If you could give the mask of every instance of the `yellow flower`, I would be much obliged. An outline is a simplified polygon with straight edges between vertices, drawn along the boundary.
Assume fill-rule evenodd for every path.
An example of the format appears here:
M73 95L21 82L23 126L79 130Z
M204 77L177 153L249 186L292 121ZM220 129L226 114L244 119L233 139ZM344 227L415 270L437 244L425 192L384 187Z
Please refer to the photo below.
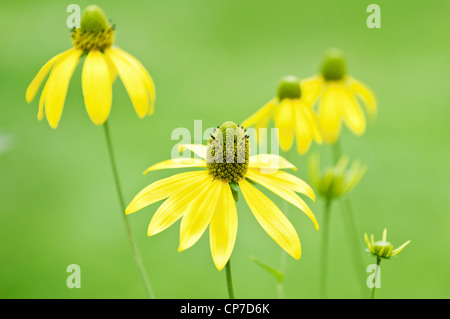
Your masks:
M334 167L329 167L322 173L320 169L319 154L313 154L309 160L309 171L312 183L320 195L326 198L331 199L343 196L352 191L359 183L367 170L367 166L363 165L358 161L354 161L349 169L347 169L349 162L349 158L345 156L342 157Z
M377 111L377 105L375 97L371 90L347 74L345 60L341 51L334 49L327 54L322 66L321 75L316 76L305 80L304 83L308 88L308 94L313 97L313 100L318 100L318 105L319 121L323 138L326 143L332 144L339 138L341 130L342 120L352 132L357 135L361 135L365 132L366 126L366 121L365 116L357 100L358 97L362 102L370 116L375 116Z
M112 85L118 73L130 97L135 110L140 118L153 113L153 107L155 92L153 81L147 71L137 59L117 47L113 47L114 35L114 26L108 23L104 14L98 6L90 5L84 11L81 18L80 28L72 29L72 41L74 47L50 59L40 70L30 84L26 92L26 101L31 103L48 72L50 74L42 92L39 103L38 120L43 119L44 111L51 128L57 128L62 114L68 86L74 70L82 56L86 55L82 72L82 85L85 104L88 113L93 123L97 125L103 124L109 116L112 100Z
M383 232L383 236L381 241L374 242L374 238L372 234L370 241L367 234L365 232L365 238L366 244L368 248L368 251L379 258L383 258L387 259L395 256L399 254L411 241L409 240L395 250L393 246L390 242L387 242L387 229L385 228Z
M303 83L300 83L299 79L294 76L287 76L282 79L278 88L278 92L277 97L273 99L243 122L244 127L254 126L257 130L258 138L261 140L258 132L260 128L267 128L269 121L272 117L275 123L275 127L279 129L279 136L280 146L283 151L287 151L291 149L294 139L296 135L297 148L298 154L305 154L308 150L313 140L319 143L323 142L319 127L317 117L308 102L312 99L302 93L310 91L303 88Z
M307 205L296 193L304 194L314 200L314 192L304 181L279 169L296 169L293 165L278 155L261 155L249 156L249 140L244 129L231 122L225 122L212 133L207 145L181 145L180 150L189 150L201 158L192 158L170 159L152 166L144 172L170 168L202 167L206 170L185 172L154 182L137 194L126 209L126 214L130 214L158 201L168 198L157 210L149 224L148 235L152 236L164 230L181 218L179 251L185 250L195 244L209 225L211 254L216 267L220 270L227 264L233 249L237 232L238 217L233 194L238 185L250 209L264 230L289 254L297 260L301 255L300 240L294 227L276 205L252 184L258 183L302 210L313 222L316 228L319 227L315 216Z

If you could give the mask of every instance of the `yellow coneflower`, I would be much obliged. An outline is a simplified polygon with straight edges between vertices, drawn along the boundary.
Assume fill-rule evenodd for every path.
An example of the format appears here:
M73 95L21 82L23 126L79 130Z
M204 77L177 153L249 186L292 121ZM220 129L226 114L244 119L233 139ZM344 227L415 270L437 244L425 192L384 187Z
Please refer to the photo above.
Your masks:
M299 154L305 154L308 150L313 140L321 144L322 139L316 115L308 102L312 99L308 96L304 97L304 87L297 77L293 76L285 76L279 84L277 97L268 102L268 103L242 123L244 127L254 126L258 132L260 128L266 128L272 117L275 123L275 127L279 129L279 140L281 149L284 151L290 150L293 144L295 135L297 144L297 150Z
M118 73L130 97L135 110L140 118L153 113L153 107L155 92L153 81L147 71L137 59L119 48L113 47L115 27L107 21L102 9L92 4L83 11L79 27L72 30L72 41L74 47L50 59L40 70L30 84L26 92L26 101L31 102L35 96L41 84L50 71L50 74L42 92L39 103L38 119L41 120L44 116L44 111L51 128L57 128L62 114L68 86L74 70L82 56L86 55L82 72L82 85L85 104L88 113L93 123L97 125L103 124L107 119L111 110L112 96L112 85Z
M304 194L314 200L315 196L311 188L301 179L278 169L296 169L293 165L278 155L261 155L249 156L249 139L244 129L232 122L225 122L212 133L207 145L182 145L181 148L189 150L202 158L187 158L167 160L152 166L144 172L170 168L203 167L207 170L180 173L153 183L137 194L126 209L126 213L130 214L158 201L168 198L158 209L151 220L147 235L152 236L164 230L181 218L179 251L185 250L195 244L209 225L211 253L216 267L220 270L227 264L233 249L237 232L238 217L232 189L238 185L250 209L262 227L286 252L296 259L300 259L301 253L300 240L294 227L276 205L251 183L258 183L305 212L318 230L318 224L314 215L308 206L296 193Z
M366 126L366 121L365 116L357 100L359 98L370 116L375 116L377 111L377 105L375 97L371 90L367 87L347 74L346 65L343 53L340 50L334 49L329 51L324 60L320 75L304 80L304 84L308 89L308 93L318 99L318 109L320 126L323 138L326 143L332 144L339 138L343 121L352 132L357 135L361 135L365 132Z

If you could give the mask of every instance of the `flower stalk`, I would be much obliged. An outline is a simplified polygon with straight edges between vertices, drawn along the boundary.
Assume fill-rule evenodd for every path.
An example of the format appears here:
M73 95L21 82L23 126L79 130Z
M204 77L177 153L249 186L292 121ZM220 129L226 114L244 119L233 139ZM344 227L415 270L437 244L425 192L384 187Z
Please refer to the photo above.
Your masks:
M132 233L131 227L127 217L124 213L126 208L122 190L119 178L118 173L116 162L113 150L111 138L107 120L103 125L105 133L106 142L110 159L113 175L121 210L125 225L128 237L132 250L136 265L139 271L147 294L150 299L154 299L154 296L151 285L145 270L141 257L134 239Z
M320 280L320 298L325 299L327 294L326 287L327 270L328 256L328 249L329 227L329 223L330 215L332 200L327 198L325 201L323 214L324 218L322 224L322 235L321 260L320 264L321 270L320 275L321 273Z
M358 238L356 225L351 202L349 196L348 196L342 200L340 204L341 204L342 215L344 222L344 226L346 229L345 233L346 233L351 253L356 274L358 275L360 282L364 282L364 265L360 251L360 247ZM333 163L336 165L342 156L342 148L339 138L332 146L332 151ZM364 294L364 286L360 284L361 293Z
M232 280L231 267L230 260L228 260L228 261L225 268L226 268L226 275L227 287L228 291L229 299L235 299L234 291L233 286Z
M377 258L377 267L375 271L375 281L377 278L380 267L381 259L378 255ZM375 296L376 286L375 284L372 290L372 292L371 299L375 299Z

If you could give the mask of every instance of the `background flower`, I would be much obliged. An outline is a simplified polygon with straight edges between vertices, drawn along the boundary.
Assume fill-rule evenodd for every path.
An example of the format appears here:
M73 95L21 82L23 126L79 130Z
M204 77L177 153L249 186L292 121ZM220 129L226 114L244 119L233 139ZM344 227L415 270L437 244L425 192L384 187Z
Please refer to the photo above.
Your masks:
M254 126L257 132L258 140L264 142L263 138L259 134L259 128L269 128L269 120L273 120L275 129L277 127L279 134L279 141L281 149L286 152L290 150L293 144L295 136L298 154L305 154L308 150L313 140L319 143L323 142L317 117L312 107L312 101L309 87L305 87L296 76L286 76L281 79L278 88L277 96L261 108L247 118L242 125L246 127Z
M316 97L317 101L313 98L311 99L317 103L317 107L321 131L325 142L330 143L336 142L340 135L342 123L345 123L352 133L356 135L362 135L366 129L366 118L360 105L362 105L371 117L375 116L377 109L377 103L373 92L366 86L348 74L347 63L343 52L337 49L332 49L327 52L322 62L320 75L304 80L310 92L311 97Z
M154 84L149 74L138 60L126 52L116 47L113 47L115 30L113 25L106 21L106 17L99 7L92 5L86 8L81 16L80 28L73 28L72 33L73 48L57 55L52 58L41 68L28 87L26 93L26 102L32 102L39 88L46 77L50 73L42 91L39 103L38 119L42 120L44 112L51 127L57 128L63 111L67 90L73 73L81 57L86 55L82 73L82 79L84 100L87 111L93 123L97 125L103 124L107 119L111 110L112 98L112 91L111 87L118 73L130 97L138 116L142 118L153 113L153 104L155 96Z

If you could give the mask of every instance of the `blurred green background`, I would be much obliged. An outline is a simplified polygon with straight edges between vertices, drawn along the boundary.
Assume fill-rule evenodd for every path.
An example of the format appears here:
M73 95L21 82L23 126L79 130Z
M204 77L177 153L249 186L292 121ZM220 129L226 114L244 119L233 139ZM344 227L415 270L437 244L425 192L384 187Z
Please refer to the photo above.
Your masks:
M316 74L323 54L328 47L339 47L346 53L350 74L369 85L376 93L379 103L379 116L363 137L355 137L345 130L342 143L344 152L368 165L367 175L351 195L362 249L364 232L380 237L384 227L388 227L388 238L396 247L411 238L411 243L398 258L382 263L382 288L377 291L378 298L450 298L450 246L449 145L450 92L448 79L450 45L448 41L450 1L375 1L381 8L382 29L368 29L366 7L374 1L264 1L154 0L117 2L96 1L117 26L116 44L139 59L153 76L158 91L154 116L138 120L121 81L116 81L110 123L120 173L127 203L143 187L175 171L160 171L143 176L142 172L150 165L169 158L175 142L170 139L173 128L184 127L193 130L194 120L203 120L203 128L219 125L226 120L240 122L274 96L280 76L291 74L304 78ZM60 127L53 131L46 122L37 122L38 97L28 106L24 91L41 66L50 58L71 46L66 7L73 1L1 1L0 6L0 25L2 44L0 54L0 91L1 97L0 144L7 147L0 154L0 298L145 298L145 292L132 257L113 183L103 129L92 124L84 107L81 86L81 64L77 69L70 84ZM207 232L190 250L178 253L179 223L149 239L146 234L148 224L159 203L128 216L156 294L160 298L227 298L225 271L218 272L212 263ZM276 298L275 279L248 259L250 255L279 268L281 250L257 223L244 201L238 203L239 229L232 261L235 290L237 298ZM302 245L302 260L287 259L286 298L317 298L318 292L320 234L306 216L290 206L289 217L299 234ZM361 298L351 261L340 210L337 204L331 216L329 286L329 296L336 298ZM73 263L81 266L81 289L68 289L66 267ZM292 154L291 159L299 168L297 175L307 180L306 158ZM321 223L323 203L307 200ZM313 146L327 163L331 156L330 147ZM375 259L362 252L366 266ZM283 208L283 202L271 193L270 198ZM92 2L79 1L82 10Z

